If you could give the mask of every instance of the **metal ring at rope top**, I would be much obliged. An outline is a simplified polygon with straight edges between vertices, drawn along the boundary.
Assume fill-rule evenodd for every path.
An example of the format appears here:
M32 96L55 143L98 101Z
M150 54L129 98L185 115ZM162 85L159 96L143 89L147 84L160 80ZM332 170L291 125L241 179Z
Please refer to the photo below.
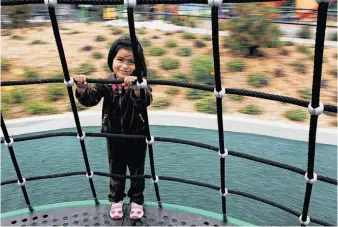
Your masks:
M219 7L222 5L222 0L208 0L208 5L212 7L214 6Z
M44 0L44 4L49 7L55 7L57 4L57 0Z
M134 9L135 8L137 3L136 0L124 0L124 6L128 8L133 8Z

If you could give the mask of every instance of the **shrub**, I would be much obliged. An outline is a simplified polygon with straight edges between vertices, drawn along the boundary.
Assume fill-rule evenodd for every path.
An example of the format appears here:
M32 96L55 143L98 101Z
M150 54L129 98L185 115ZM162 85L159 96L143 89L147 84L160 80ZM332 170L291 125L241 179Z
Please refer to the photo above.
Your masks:
M206 46L206 45L203 41L197 40L196 40L194 44L195 47L198 48L202 48Z
M33 80L35 80L39 78L39 73L36 71L34 70L29 69L25 70L25 75L26 79Z
M77 73L81 74L88 75L95 71L95 69L93 65L89 63L82 63L78 69L77 68Z
M158 109L163 109L169 106L170 104L169 99L167 98L161 98L157 99L154 99L151 105L153 108Z
M267 76L265 74L259 73L253 73L249 75L249 84L255 87L263 87L267 85L268 85L269 80Z
M294 67L295 67L298 72L304 73L306 72L305 67L305 65L304 64L300 62L294 61L295 62L291 62L290 65Z
M185 97L189 100L197 100L202 99L208 96L209 96L210 92L205 91L203 90L191 89L187 91Z
M223 43L223 47L226 48L231 48L232 47L231 42L231 38L228 36L224 36Z
M45 103L44 104L37 102L32 102L28 104L27 105L27 110L28 110L30 114L34 115L39 114L52 114L57 113L57 109L53 106Z
M14 89L10 91L8 99L8 102L12 104L19 104L24 102L26 97L26 90L22 88L14 88Z
M331 70L330 73L332 76L337 77L337 73L338 75L337 70Z
M47 42L40 40L34 40L34 42L33 40L31 44L34 45L47 44Z
M190 48L184 47L186 48L180 48L178 52L177 53L178 55L184 57L191 56L192 52L191 48Z
M157 71L148 69L148 77L151 79L156 80L160 79L160 78L157 73Z
M67 33L64 34L68 35L72 35L81 33L81 32L74 30L75 31L71 31Z
M172 32L165 32L164 35L172 35L174 33Z
M118 35L122 34L122 30L118 29L114 29L112 32L113 35Z
M80 49L83 51L91 51L93 49L92 46L88 45L85 46Z
M184 39L195 39L196 37L196 35L192 33L190 33L184 32L182 36Z
M95 41L97 42L101 42L106 40L106 38L100 35L98 35L97 37L96 35Z
M170 21L175 25L179 26L183 26L184 25L184 21L179 18L180 17L174 16L172 16Z
M280 41L280 46L292 46L295 44L291 41Z
M311 53L309 48L308 48L304 46L298 46L297 49L301 52L305 54L310 54Z
M295 110L290 110L285 113L285 115L289 120L296 121L305 121L307 118L307 113L305 111L297 109L293 109Z
M139 32L138 33L142 35L147 33L142 29L141 29L137 31Z
M161 56L165 54L166 52L166 50L162 48L158 47L153 47L151 50L151 55L154 56Z
M337 33L338 32L336 32L329 34L329 37L328 37L330 41L337 41L338 40Z
M217 112L217 105L215 99L211 98L206 98L199 100L196 104L196 110L199 112L211 114L216 114Z
M170 88L165 92L169 95L175 95L179 93L179 88L175 87L172 87Z
M65 86L59 85L50 85L47 89L47 100L52 102L57 101L64 97L67 91Z
M181 30L177 30L176 33L183 33L185 31Z
M10 30L5 30L1 32L1 36L11 36L11 34Z
M312 32L310 28L308 27L302 27L300 31L299 31L297 36L302 39L310 39L312 36Z
M22 40L26 39L22 36L15 35L11 37L13 38L11 39L18 40Z
M251 115L258 115L262 113L262 109L260 107L256 105L250 104L239 110L241 113Z
M173 40L168 40L167 45L166 46L170 48L173 48L177 46L176 42Z
M178 72L176 73L172 76L174 81L176 81L189 82L189 76L186 74L182 72Z
M208 35L206 35L201 38L205 41L211 41L212 39L212 37Z
M177 69L180 65L180 61L176 59L171 58L167 58L163 60L162 59L161 66L162 68L166 70L168 70Z
M230 36L229 37L231 41L229 43L229 39L225 39L224 43L226 47L230 47L233 53L242 55L257 56L259 52L259 48L263 46L268 47L277 47L279 43L279 39L280 33L278 26L272 23L271 22L271 18L276 14L276 10L273 8L265 5L261 3L250 3L248 4L238 4L236 8L236 13L238 14L238 18L232 19L229 25Z
M330 125L336 127L338 126L338 121L336 120L332 121L331 120Z
M193 59L192 64L192 73L194 78L197 83L200 83L212 86L214 86L214 80L213 71L214 73L213 57L210 55L202 55L198 57Z
M230 97L230 99L234 101L241 102L244 98L244 97L240 95L232 94Z
M233 72L242 72L244 70L245 66L244 61L241 59L234 59L236 60L232 60L227 63L227 65L230 71Z
M2 15L7 15L9 19L11 22L10 27L15 28L21 28L27 26L29 22L28 21L31 16L31 6L29 5L16 5L18 6L2 7L1 12Z
M102 54L98 52L94 52L92 55L93 58L96 59L102 59L103 58Z
M142 40L140 43L142 47L145 47L143 48L151 46L151 41L149 40Z
M301 96L301 98L305 99L306 100L311 100L312 96L312 90L310 89L303 89L299 91L299 92Z
M1 58L1 70L4 71L8 71L9 70L11 65L10 64L6 58Z

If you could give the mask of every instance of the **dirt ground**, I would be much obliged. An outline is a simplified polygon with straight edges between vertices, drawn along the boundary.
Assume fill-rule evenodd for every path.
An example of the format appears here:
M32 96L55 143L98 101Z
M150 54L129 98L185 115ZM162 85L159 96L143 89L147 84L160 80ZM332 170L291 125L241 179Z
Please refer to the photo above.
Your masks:
M245 59L246 66L244 72L230 72L226 65L228 61L235 58L228 49L221 48L221 71L223 87L245 89L288 96L302 99L298 90L312 88L313 60L309 54L301 53L296 46L286 46L286 47L263 49L265 58ZM2 36L2 58L7 59L11 66L9 71L2 71L2 81L26 79L24 69L33 69L39 72L41 78L50 78L63 71L62 69L52 29L51 27L45 26L26 29L10 30L11 36ZM93 64L96 70L87 78L105 78L109 73L102 67L106 62L109 46L115 39L122 35L112 35L113 27L105 26L101 23L68 23L59 25L64 49L70 74L74 74L76 69L83 63L87 62ZM160 79L170 79L175 72L184 72L190 75L192 71L192 59L204 53L212 53L212 41L203 41L208 45L203 48L194 48L194 41L182 39L182 33L176 33L172 35L164 35L164 32L156 30L143 30L145 34L137 34L141 40L147 39L151 41L152 45L145 49L146 58L150 69L156 71ZM307 109L288 104L256 98L245 97L242 102L233 101L227 96L223 101L225 108L224 114L228 114L283 122L292 122L284 116L286 111L292 109ZM336 105L337 99L337 77L332 75L332 71L337 71L337 50L333 48L325 48L322 79L329 85L321 88L321 101L326 104ZM67 98L54 102L47 102L44 97L46 96L46 89L50 84L38 85L20 86L28 91L28 100L33 100L54 105L59 113L68 111L69 102ZM195 112L195 102L186 99L185 94L188 89L180 88L180 93L170 98L172 104L164 110L170 111L189 112ZM24 104L13 104L8 108L3 110L5 119L10 119L31 116ZM269 85L262 88L255 88L248 84L248 75L252 72L264 72L270 79ZM160 68L160 60L172 57L180 60L181 65L178 69L166 71ZM254 116L239 113L239 110L248 104L259 105L263 110L262 115ZM324 114L319 118L319 127L336 127L336 116ZM164 92L170 87L166 86L153 86L154 99L169 96ZM177 52L180 47L192 47L192 57L177 57ZM298 61L304 63L306 67L306 73L298 73L289 63L293 61ZM162 47L168 52L162 56L150 56L150 47ZM175 40L178 46L174 48L167 48L166 44L169 39ZM103 59L96 59L92 57L93 52L101 52ZM281 77L276 77L274 72L278 69L282 70L285 76ZM34 45L30 44L35 40L42 40L48 44ZM101 42L94 41L99 34L107 39ZM81 51L82 47L88 45L94 48L90 51ZM24 40L11 39L13 35L25 36ZM16 88L2 87L2 94ZM282 48L289 52L288 57L280 54ZM299 123L304 125L309 123L309 117L306 121ZM120 28L124 33L128 32L127 28ZM202 40L202 36L198 34L196 40ZM92 108L100 110L101 104ZM66 34L77 30L78 34ZM310 47L312 57L315 48ZM160 39L152 39L155 34ZM224 39L220 38L220 47ZM1 29L3 34L8 30Z

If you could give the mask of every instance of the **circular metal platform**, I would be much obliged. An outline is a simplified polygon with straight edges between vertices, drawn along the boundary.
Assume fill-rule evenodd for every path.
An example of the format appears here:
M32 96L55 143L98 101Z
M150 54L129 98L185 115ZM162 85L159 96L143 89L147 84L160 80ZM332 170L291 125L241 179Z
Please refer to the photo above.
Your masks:
M39 207L35 207L35 211L31 213L26 209L9 212L1 215L1 225L4 226L211 226L252 225L229 217L229 219L227 224L222 221L222 215L211 212L193 208L182 206L167 204L163 204L163 208L158 208L157 203L147 202L144 207L145 215L139 220L133 220L129 219L130 205L125 203L123 207L125 216L119 220L114 220L109 216L110 204L106 201L100 201L100 205L95 206L93 201L80 201L78 202L71 202L47 205Z

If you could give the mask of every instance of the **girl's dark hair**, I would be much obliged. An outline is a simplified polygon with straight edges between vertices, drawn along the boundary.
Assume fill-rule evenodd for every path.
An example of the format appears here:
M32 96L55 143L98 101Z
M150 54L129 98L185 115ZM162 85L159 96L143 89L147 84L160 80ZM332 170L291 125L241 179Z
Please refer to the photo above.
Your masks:
M131 40L129 36L125 36L118 39L114 41L114 42L111 46L108 56L107 63L111 71L113 72L113 61L118 52L121 48L131 50L132 52L132 47ZM147 78L148 73L147 72L147 67L145 59L143 52L143 49L137 38L137 56L133 56L138 58L139 62L139 68L141 76ZM131 74L135 76L135 71Z

